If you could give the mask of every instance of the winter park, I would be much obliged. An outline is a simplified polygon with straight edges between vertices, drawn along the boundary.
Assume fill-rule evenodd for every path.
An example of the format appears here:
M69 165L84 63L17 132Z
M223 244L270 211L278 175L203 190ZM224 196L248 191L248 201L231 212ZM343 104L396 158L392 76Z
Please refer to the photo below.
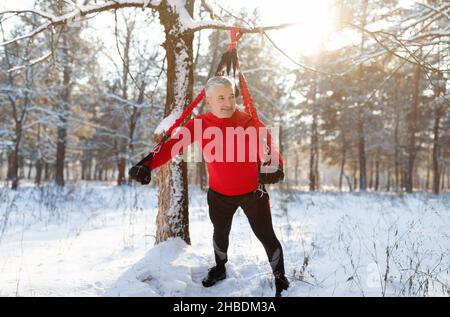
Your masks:
M319 0L315 1L149 0L3 0L0 9L0 297L168 297L172 298L373 297L450 297L450 2L442 0Z

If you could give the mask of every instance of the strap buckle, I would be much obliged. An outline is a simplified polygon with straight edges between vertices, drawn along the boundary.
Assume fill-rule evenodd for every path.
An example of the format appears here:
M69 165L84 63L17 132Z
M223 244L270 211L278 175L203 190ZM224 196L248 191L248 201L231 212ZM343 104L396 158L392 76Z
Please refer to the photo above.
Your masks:
M263 184L258 184L258 189L255 190L255 192L260 192L260 196L259 197L261 198L265 195L263 194L268 194Z

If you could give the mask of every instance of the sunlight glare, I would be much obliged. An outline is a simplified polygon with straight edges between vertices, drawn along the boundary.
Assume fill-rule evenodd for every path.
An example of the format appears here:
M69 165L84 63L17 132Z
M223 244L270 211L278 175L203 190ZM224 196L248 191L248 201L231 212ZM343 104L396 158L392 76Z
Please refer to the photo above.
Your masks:
M268 2L260 1L260 7L262 11L264 23L277 24L296 21L300 21L299 25L280 30L271 32L272 34L276 33L277 42L282 49L285 49L288 54L312 56L318 53L323 47L324 43L333 31L335 20L335 12L334 14L331 0L321 0L313 1L302 0L298 1L280 1L275 4L273 1Z

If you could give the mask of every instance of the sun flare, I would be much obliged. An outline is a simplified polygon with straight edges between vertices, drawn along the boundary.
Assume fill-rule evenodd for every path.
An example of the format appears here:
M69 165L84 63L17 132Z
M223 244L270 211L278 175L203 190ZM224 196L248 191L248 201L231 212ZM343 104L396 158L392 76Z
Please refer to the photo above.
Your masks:
M332 34L336 18L332 1L330 0L321 0L313 1L302 0L298 1L280 1L276 3L272 1L260 1L259 5L263 15L263 19L264 23L278 24L282 22L299 22L299 24L285 29L271 32L277 40L277 44L289 54L311 56L316 54L323 48L328 37Z

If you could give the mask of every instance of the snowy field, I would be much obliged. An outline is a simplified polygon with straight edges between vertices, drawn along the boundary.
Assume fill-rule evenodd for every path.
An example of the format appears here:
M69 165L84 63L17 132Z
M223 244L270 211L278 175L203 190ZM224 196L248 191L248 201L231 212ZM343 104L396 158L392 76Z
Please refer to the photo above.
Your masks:
M99 183L80 183L76 187L69 185L61 191L51 186L40 189L24 186L19 191L0 188L0 296L273 296L274 290L272 274L263 248L252 232L244 214L240 209L235 216L230 237L229 260L227 267L228 278L211 288L204 288L200 281L213 264L212 227L207 213L206 194L195 188L190 190L190 230L192 245L186 245L181 239L172 239L154 247L157 190L149 187L120 187ZM270 189L274 228L284 248L287 275L291 282L291 287L283 296L450 296L450 195L433 196L428 194L398 195L374 193L336 193L282 192Z

